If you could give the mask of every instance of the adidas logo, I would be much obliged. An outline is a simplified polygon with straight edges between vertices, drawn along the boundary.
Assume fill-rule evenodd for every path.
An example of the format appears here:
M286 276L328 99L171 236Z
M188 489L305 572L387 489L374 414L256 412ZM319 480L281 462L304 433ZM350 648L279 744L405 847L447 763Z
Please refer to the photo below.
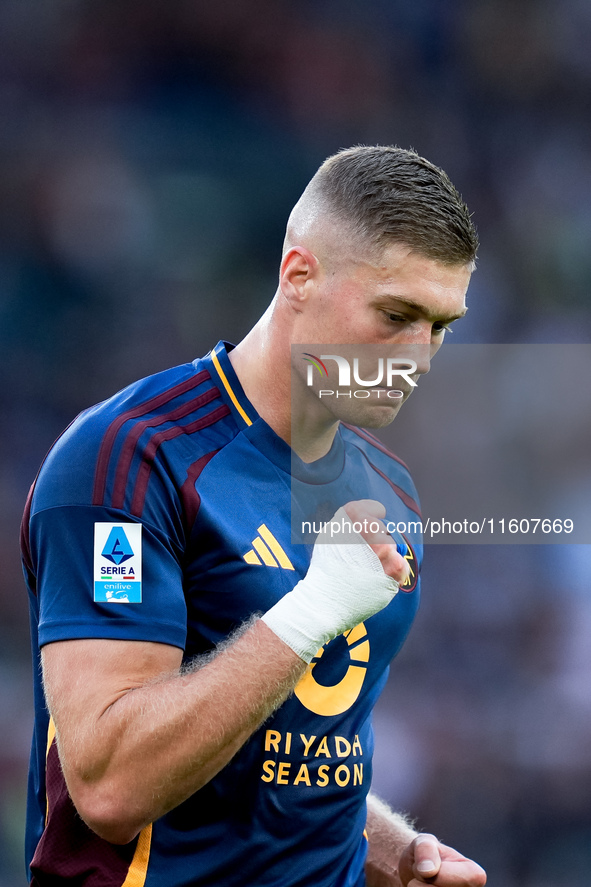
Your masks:
M280 567L290 570L295 570L287 555L277 540L264 523L257 530L258 535L252 542L253 548L243 555L245 562L252 565L265 565L271 567Z

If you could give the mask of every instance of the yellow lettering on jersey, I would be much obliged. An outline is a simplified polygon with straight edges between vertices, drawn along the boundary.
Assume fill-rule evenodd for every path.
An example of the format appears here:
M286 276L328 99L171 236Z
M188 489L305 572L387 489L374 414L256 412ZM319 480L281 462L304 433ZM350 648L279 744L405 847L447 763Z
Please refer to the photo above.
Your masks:
M281 733L275 730L267 730L265 736L265 751L270 751L272 747L276 753L279 753L279 743L281 739Z
M289 784L289 774L291 767L291 763L287 762L280 762L278 767L277 774L277 785L285 785Z
M272 782L274 779L275 761L268 760L263 763L263 770L264 772L261 776L261 780L265 782Z
M308 740L304 734L300 734L300 738L301 738L304 745L304 756L308 756L310 748L317 736L313 735Z
M351 744L348 740L343 737L339 736L335 736L335 743L336 755L339 757L348 757L351 752Z
M342 764L336 769L335 774L335 780L340 787L344 787L349 783L351 775L349 769L346 765Z
M327 757L332 757L328 747L327 736L323 736L321 740L315 753L315 757L318 757L321 753Z
M311 786L311 782L307 765L305 763L301 764L301 765L297 775L294 781L294 786L304 781L306 785Z
M329 777L330 767L327 765L321 765L318 769L318 776L316 784L321 787L325 787L329 782Z

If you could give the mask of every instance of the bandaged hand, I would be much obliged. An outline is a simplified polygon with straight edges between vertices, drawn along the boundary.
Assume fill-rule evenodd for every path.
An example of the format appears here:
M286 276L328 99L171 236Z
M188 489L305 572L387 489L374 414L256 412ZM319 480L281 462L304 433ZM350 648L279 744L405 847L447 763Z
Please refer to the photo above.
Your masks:
M359 500L340 508L332 519L331 524L338 522L345 530L341 533L333 534L330 542L316 540L308 572L303 579L262 617L267 626L305 661L310 662L320 647L338 635L362 622L389 604L408 575L408 564L397 551L393 540L386 532L380 518L386 514L381 504L373 500ZM351 529L353 522L364 527L360 534Z

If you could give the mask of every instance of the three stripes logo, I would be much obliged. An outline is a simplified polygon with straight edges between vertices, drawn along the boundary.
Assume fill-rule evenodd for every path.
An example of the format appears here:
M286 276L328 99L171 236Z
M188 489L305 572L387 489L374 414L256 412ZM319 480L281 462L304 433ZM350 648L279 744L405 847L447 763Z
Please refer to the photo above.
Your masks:
M264 565L270 567L281 568L289 570L294 570L292 563L278 541L264 523L257 528L257 535L252 542L252 548L242 556L246 563L252 565Z

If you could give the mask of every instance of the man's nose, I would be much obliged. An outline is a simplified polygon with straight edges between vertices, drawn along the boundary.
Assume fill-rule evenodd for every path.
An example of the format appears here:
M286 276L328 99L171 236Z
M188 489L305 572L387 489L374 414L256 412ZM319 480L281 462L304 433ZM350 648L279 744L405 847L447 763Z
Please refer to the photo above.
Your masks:
M415 361L417 364L417 374L425 374L429 372L431 359L438 348L438 346L433 344L429 341L415 346Z
M429 373L431 357L435 352L433 349L437 350L437 346L433 346L430 341L420 343L414 343L401 346L397 346L396 353L397 359L411 361L416 365L416 370L413 370L412 375L420 375Z

